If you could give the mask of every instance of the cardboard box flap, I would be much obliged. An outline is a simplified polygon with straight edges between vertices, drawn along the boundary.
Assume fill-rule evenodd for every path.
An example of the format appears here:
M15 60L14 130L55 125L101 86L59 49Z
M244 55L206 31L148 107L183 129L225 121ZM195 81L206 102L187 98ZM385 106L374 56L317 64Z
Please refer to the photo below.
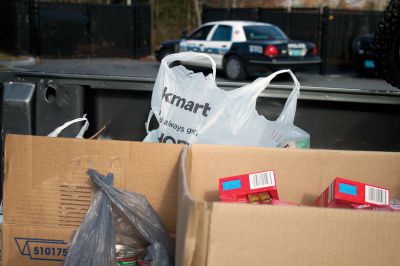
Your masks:
M195 201L190 194L188 187L188 182L191 178L186 174L190 172L192 162L191 159L191 152L188 147L185 147L182 152L180 159L178 186L178 208L177 231L185 233L183 234L179 234L177 241L176 252L176 259L177 265L204 265L206 256L208 235L208 224L210 220L211 204L201 201Z
M270 265L321 265L400 265L400 259L397 248L400 244L400 238L394 236L400 235L400 215L386 212L359 211L336 209L324 209L308 207L288 207L243 205L222 203L214 203L210 222L207 261L206 265Z
M159 213L169 232L175 232L176 218L177 172L177 162L183 145L171 145L151 143L116 141L108 141L39 137L32 136L7 135L5 146L4 210L4 224L24 224L58 226L78 226L85 214L94 194L93 186L86 172L88 168L93 168L102 173L112 172L115 176L114 186L145 195L154 208Z

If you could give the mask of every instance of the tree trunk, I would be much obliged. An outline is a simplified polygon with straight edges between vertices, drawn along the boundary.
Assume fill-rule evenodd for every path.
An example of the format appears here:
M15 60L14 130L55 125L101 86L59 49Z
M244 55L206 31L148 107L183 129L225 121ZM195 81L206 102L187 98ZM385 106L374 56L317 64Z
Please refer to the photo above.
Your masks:
M200 9L199 2L198 0L194 0L195 10L196 14L197 22L198 25L196 26L200 26L202 23L201 18L201 14Z
M192 16L191 5L191 1L187 1L187 7L186 5L187 12L187 16L186 31L188 32L190 30L190 26L192 23Z

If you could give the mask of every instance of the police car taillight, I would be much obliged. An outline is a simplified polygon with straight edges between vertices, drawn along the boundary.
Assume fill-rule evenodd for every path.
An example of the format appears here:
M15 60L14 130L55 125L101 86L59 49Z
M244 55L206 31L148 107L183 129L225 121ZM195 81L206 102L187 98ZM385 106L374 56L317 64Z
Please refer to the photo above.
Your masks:
M316 45L313 49L312 54L315 56L317 56L318 52Z
M266 48L265 46L264 55L267 56L271 57L279 55L280 53L277 47L273 45L268 45Z

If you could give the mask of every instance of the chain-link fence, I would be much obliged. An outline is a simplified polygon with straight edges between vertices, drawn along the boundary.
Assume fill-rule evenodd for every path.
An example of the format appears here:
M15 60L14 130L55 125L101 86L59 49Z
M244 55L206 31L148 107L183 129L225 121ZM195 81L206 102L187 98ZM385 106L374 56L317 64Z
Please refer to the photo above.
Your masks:
M5 16L0 16L0 25L4 25L0 34L0 51L16 54L33 54L37 56L62 58L77 57L129 57L138 58L151 54L151 13L149 4L117 5L85 4L79 4L44 2L37 2L26 0L0 2L0 12Z

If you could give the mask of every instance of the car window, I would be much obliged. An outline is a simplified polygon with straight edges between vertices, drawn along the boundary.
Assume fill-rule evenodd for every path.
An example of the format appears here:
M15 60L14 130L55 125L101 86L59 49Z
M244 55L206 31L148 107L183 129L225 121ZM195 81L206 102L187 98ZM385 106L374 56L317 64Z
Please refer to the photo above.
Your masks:
M208 35L210 31L214 25L209 25L201 28L191 34L190 35L188 38L190 40L206 40Z
M253 25L251 26L245 26L243 27L245 32L246 38L248 40L286 40L288 39L286 35L277 27L268 25Z
M212 37L212 40L215 41L231 41L232 33L232 28L231 26L221 25L219 26L218 26Z

